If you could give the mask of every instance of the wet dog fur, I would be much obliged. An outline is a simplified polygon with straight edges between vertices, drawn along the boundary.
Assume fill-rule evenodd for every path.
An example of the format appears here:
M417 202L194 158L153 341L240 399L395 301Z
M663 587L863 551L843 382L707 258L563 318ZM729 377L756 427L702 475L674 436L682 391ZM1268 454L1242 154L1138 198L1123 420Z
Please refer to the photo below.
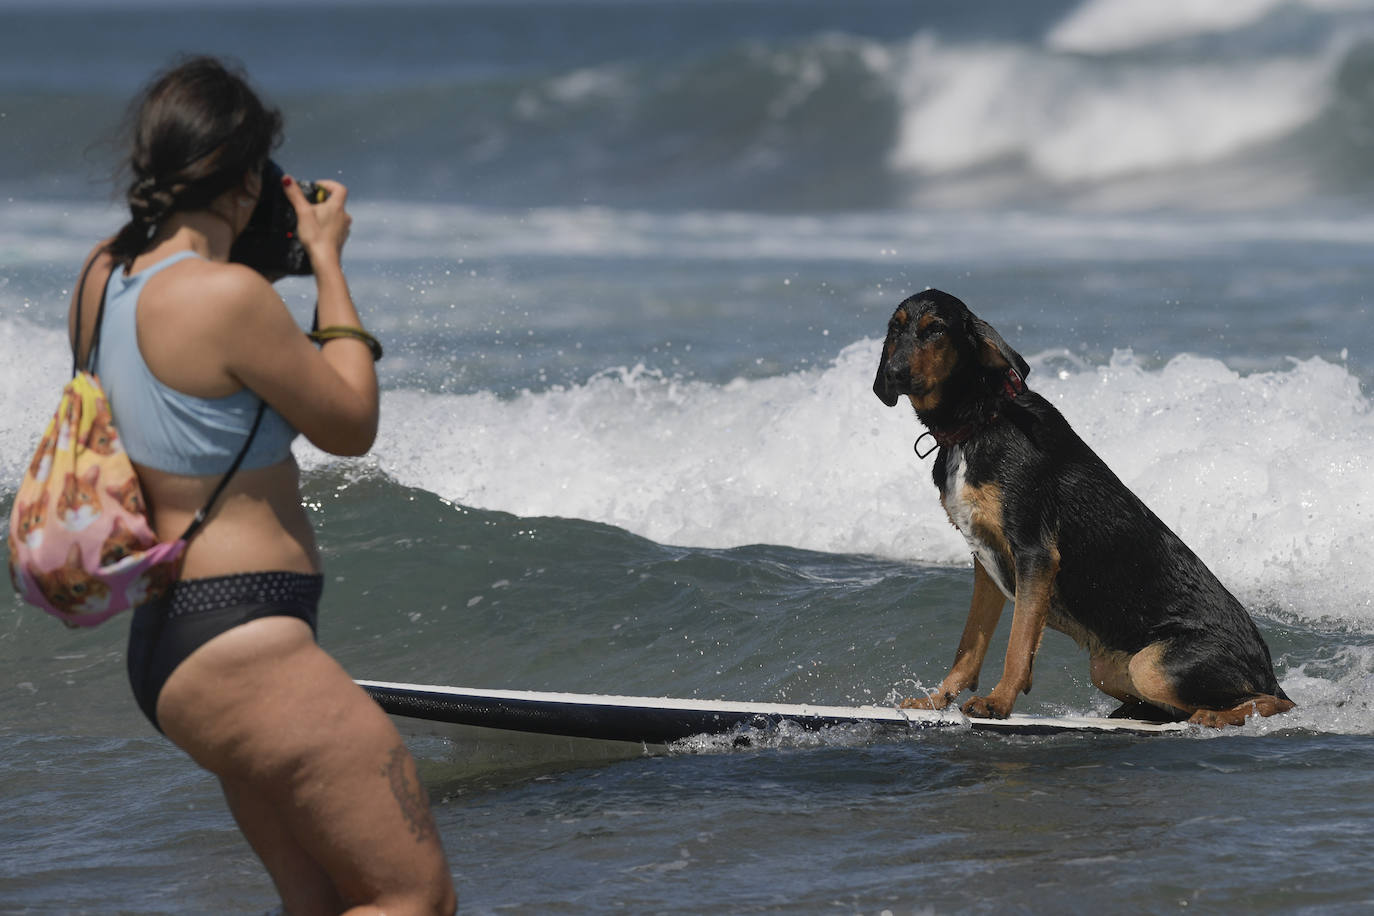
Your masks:
M1294 707L1277 682L1269 650L1249 614L1193 552L1129 490L1073 430L1055 407L1024 385L1029 366L996 331L951 294L931 289L902 301L889 323L873 391L889 407L905 395L936 444L933 478L949 518L967 540L975 557L971 608L951 669L933 694L905 701L907 707L944 708L965 690L976 690L990 640L1008 598L1015 604L1002 677L988 694L970 698L961 708L969 716L1003 718L1010 714L1019 694L1031 690L1033 662L1046 626L1070 635L1089 654L1092 683L1123 705L1112 715L1217 726L1239 724L1252 715L1269 716Z

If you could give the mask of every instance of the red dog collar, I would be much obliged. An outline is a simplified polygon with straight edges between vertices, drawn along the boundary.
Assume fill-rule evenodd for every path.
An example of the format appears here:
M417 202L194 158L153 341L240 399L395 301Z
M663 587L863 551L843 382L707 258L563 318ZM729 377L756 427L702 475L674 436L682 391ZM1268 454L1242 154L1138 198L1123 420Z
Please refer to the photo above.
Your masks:
M918 437L913 447L918 458L925 459L938 448L948 448L965 442L983 427L990 425L998 420L998 414L995 410L978 421L971 422L953 430L929 430ZM1025 382L1019 373L1013 368L1009 367L1002 383L1002 393L1009 400L1014 399L1026 390ZM932 438L937 445L921 452L921 441L927 437Z

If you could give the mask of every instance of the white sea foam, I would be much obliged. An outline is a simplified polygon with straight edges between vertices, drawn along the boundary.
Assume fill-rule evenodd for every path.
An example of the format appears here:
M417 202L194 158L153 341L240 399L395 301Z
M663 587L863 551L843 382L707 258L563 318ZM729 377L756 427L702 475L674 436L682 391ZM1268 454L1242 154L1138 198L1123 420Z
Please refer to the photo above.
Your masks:
M923 33L912 41L897 88L903 105L899 134L889 158L893 169L935 176L1018 158L1038 176L1058 184L1100 181L1141 173L1191 167L1220 161L1250 146L1285 136L1320 112L1335 55L1281 57L1275 54L1250 60L1202 61L1161 66L1155 61L1102 61L1020 45L952 46Z
M0 352L6 355L0 369L0 463L0 486L12 492L16 489L43 429L56 407L71 366L66 344L61 333L35 326L25 319L6 317L0 320Z
M1153 0L1143 3L1136 0L1089 0L1071 11L1046 36L1046 45L1057 50L1086 53L1109 53L1126 51L1193 36L1231 32L1251 25L1285 6L1304 7L1319 12L1367 11L1374 7L1370 0Z
M768 542L822 551L863 553L930 563L966 563L968 549L941 513L928 469L911 451L921 427L905 408L888 411L869 392L878 341L861 341L848 347L829 368L719 386L675 380L639 370L609 371L581 386L501 399L488 394L449 396L397 390L386 395L384 426L374 455L377 465L403 483L425 488L460 503L527 516L580 517L616 525L663 543L719 547ZM1180 355L1159 371L1146 370L1125 350L1103 367L1079 367L1053 353L1034 359L1033 386L1057 405L1118 474L1245 599L1276 602L1299 615L1374 626L1374 589L1364 572L1374 566L1374 546L1365 535L1374 519L1374 418L1356 380L1342 367L1313 358L1285 370L1242 375L1213 360Z
M1153 0L1145 4L1132 0L1093 0L1080 5L1056 25L1045 40L1049 46L1060 50L1093 53L1122 51L1200 34L1225 32L1251 24L1281 5L1285 0Z
M370 461L395 479L463 504L528 516L580 517L615 525L663 543L717 547L765 543L934 563L966 563L967 549L939 508L928 468L911 450L921 426L905 407L888 411L869 391L879 342L865 339L846 347L829 367L722 385L671 378L641 369L607 370L584 384L503 398L487 393L449 395L397 389L385 393L382 431ZM1032 386L1054 403L1115 471L1245 599L1278 603L1297 615L1374 626L1374 591L1366 573L1374 564L1374 416L1356 378L1341 365L1311 358L1279 371L1239 373L1218 361L1183 355L1157 370L1144 368L1129 351L1118 351L1107 365L1086 366L1060 352L1033 358ZM0 479L15 486L68 369L62 333L8 317L0 320L0 350L20 357L1 368ZM331 460L302 442L296 449L307 469Z

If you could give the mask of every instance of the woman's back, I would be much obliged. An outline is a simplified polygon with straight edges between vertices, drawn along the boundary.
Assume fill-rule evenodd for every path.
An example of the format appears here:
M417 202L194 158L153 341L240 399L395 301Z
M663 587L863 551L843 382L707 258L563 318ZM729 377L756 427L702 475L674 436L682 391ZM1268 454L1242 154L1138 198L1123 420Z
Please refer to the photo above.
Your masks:
M170 240L136 258L128 275L100 252L83 291L83 360L89 348L101 291L107 295L95 365L111 401L116 426L139 473L154 530L163 541L179 537L214 491L247 437L261 399L227 373L222 355L222 340L236 329L225 316L224 293L236 284L255 283L247 268L205 260L189 248L167 251L178 243ZM189 544L183 567L184 577L212 576L261 568L317 573L319 566L313 533L300 503L298 470L289 448L297 433L276 409L268 407L243 463L210 511L215 524L204 527Z

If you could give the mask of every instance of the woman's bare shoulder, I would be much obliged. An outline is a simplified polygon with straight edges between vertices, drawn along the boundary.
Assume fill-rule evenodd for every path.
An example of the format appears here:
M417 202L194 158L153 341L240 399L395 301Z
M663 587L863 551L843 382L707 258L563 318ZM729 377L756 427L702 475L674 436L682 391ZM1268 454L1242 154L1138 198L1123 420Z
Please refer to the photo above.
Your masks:
M218 261L200 257L187 259L180 266L182 275L196 278L194 282L211 284L207 291L225 294L251 295L274 291L273 287L264 276L248 266L234 262Z
M185 302L195 302L199 306L195 310L201 317L217 325L236 325L244 321L255 322L261 317L265 306L279 306L284 312L284 304L272 285L258 272L242 264L195 258L183 261L150 282L148 301L160 301L172 309L184 309Z
M107 239L100 242L88 252L82 262L80 273L80 277L84 278L85 286L79 285L73 289L73 300L80 294L83 289L102 284L107 280L111 272L116 266L113 257L110 253L108 247L111 240Z
M103 266L109 266L113 264L113 258L108 247L113 240L107 238L97 243L82 261L83 271L88 265L93 269Z

